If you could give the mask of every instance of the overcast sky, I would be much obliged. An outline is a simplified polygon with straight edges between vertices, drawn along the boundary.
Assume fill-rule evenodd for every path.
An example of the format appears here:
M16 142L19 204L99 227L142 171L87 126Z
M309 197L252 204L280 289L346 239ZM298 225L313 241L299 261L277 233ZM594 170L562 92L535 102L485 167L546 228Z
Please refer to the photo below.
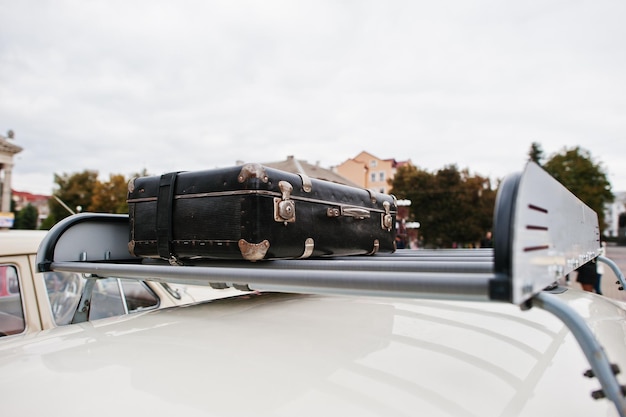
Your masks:
M365 150L381 158L410 159L416 166L433 171L453 163L476 174L498 178L523 168L532 142L539 142L547 156L579 145L604 167L615 191L626 191L626 0L426 1L298 1L88 0L22 1L0 0L0 134L15 130L14 143L25 149L14 158L13 189L48 194L54 189L53 173L72 173L96 169L105 181L111 172L129 176L146 168L151 174L229 166L237 161L266 162L281 160L290 155L331 168Z

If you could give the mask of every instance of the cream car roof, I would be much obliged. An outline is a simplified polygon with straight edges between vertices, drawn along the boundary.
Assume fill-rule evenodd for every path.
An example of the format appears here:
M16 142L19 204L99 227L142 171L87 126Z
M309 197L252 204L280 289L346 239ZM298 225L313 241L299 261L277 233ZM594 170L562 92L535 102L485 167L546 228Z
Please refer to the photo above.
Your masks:
M2 230L0 233L0 256L32 254L36 253L40 244L47 232L48 231L32 230Z
M256 294L54 329L30 338L11 338L0 346L0 389L3 393L2 408L7 415L78 415L103 416L138 413L143 415L308 416L330 415L389 416L424 415L433 416L531 416L614 415L613 405L607 400L593 401L589 393L598 387L597 381L583 377L588 365L572 335L558 319L541 309L522 310L510 304L283 294ZM601 337L609 354L626 367L625 351L624 310L604 299L573 289L559 296L583 314Z

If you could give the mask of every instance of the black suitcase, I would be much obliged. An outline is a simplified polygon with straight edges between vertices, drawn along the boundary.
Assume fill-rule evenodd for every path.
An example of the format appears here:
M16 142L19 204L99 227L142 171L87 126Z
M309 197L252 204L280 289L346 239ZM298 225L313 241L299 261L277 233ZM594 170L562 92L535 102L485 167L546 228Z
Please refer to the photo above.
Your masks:
M251 260L354 255L394 251L397 204L393 196L286 172L256 164L211 170L170 173L159 176L140 177L130 181L128 198L130 227L129 250L135 256L169 259L173 264L185 259L206 258Z

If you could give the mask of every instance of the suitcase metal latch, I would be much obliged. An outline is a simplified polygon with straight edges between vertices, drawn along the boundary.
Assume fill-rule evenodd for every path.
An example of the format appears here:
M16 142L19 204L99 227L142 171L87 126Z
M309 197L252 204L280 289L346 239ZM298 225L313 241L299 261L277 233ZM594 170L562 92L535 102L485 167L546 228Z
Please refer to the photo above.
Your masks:
M274 220L277 222L291 223L295 222L295 202L291 198L291 193L293 189L292 185L286 181L280 181L278 185L282 194L281 198L275 197L274 200Z
M381 218L381 226L384 230L391 231L391 230L393 226L393 217L391 214L391 205L388 201L384 201L383 203L383 207L385 211Z

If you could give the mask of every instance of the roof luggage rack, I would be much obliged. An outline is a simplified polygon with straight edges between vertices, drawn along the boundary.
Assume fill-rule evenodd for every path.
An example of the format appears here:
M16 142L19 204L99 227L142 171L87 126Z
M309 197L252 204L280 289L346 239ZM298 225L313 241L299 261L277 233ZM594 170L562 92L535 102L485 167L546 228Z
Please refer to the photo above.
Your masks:
M44 239L37 255L37 264L40 271L62 271L88 274L93 278L116 276L173 283L213 286L217 288L232 286L242 289L304 293L320 293L501 302L511 303L526 309L536 306L554 314L564 322L576 338L602 388L594 397L606 397L614 403L620 416L626 417L626 399L615 375L616 371L588 326L575 311L552 294L543 291L580 266L597 258L611 266L624 286L624 278L615 264L601 255L600 235L597 214L578 199L536 164L529 162L523 172L506 177L498 191L494 216L494 249L401 251L395 253L325 259L275 260L251 263L244 261L185 260L185 266L173 266L164 260L136 258L128 252L128 216L85 213L69 217L55 226ZM89 307L90 293L85 290L75 317L84 321Z

